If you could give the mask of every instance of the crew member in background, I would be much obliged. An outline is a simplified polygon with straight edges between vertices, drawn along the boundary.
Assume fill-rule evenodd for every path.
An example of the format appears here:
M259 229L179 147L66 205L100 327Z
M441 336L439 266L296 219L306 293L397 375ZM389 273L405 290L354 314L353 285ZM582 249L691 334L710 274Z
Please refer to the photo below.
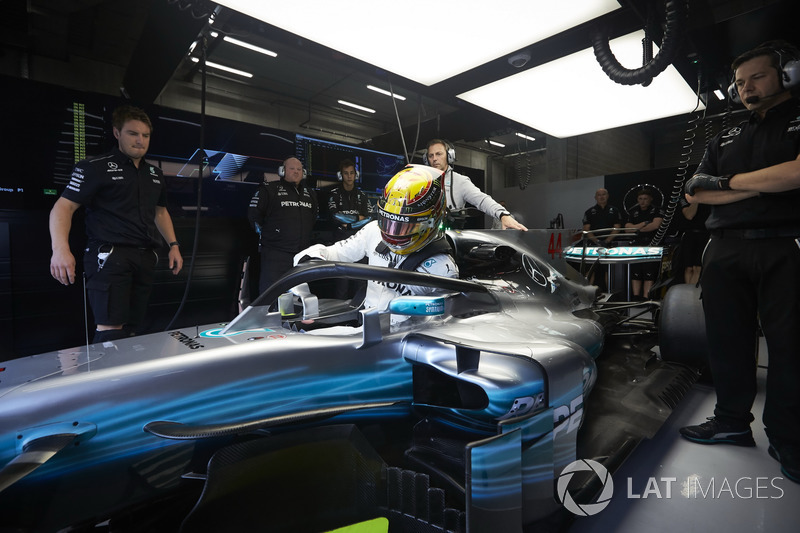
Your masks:
M279 180L262 182L250 202L248 210L248 219L260 236L261 268L259 282L260 294L293 266L293 257L299 251L309 246L313 228L318 212L316 193L305 181L306 173L300 160L295 157L288 157L278 169Z
M515 220L513 216L502 206L472 183L468 177L454 171L451 166L455 160L455 150L442 139L433 139L427 143L426 164L444 172L444 185L447 202L447 208L451 210L464 208L467 202L471 204L491 218L499 220L503 229L514 229L527 231L526 227Z
M683 268L684 283L697 284L700 278L702 265L702 256L710 235L704 224L710 212L710 206L696 203L691 204L683 196L680 200L681 213L685 221L683 233L675 260L675 264Z
M712 206L706 225L712 234L703 258L701 285L710 365L716 396L714 416L700 425L683 427L680 432L686 439L703 444L727 443L742 446L756 446L751 429L753 403L757 393L757 362L754 349L758 341L759 320L769 351L763 420L769 443L768 453L780 462L783 475L800 484L800 279L800 100L790 92L800 81L800 50L785 41L771 41L741 55L733 62L734 82L730 95L743 103L751 115L736 127L720 133L710 142L695 175L684 185L688 201Z
M664 214L660 207L653 204L653 192L648 188L642 188L637 193L637 204L628 210L628 221L624 227L637 230L636 236L631 243L642 246L648 246L663 221ZM660 264L656 262L649 262L645 263L635 263L630 266L631 278L631 288L632 300L643 300L649 298L649 293L659 273Z
M85 227L88 239L83 259L87 296L97 325L92 342L107 342L135 334L144 317L152 288L158 256L155 250L167 243L169 267L175 275L181 270L183 263L171 218L166 207L166 186L161 169L143 160L149 146L152 127L149 117L143 110L124 104L113 111L112 118L112 131L119 145L109 153L89 160L79 161L74 167L70 181L50 212L49 225L52 247L50 270L53 277L64 285L75 283L76 261L70 249L68 240L74 213L81 205L86 207Z
M339 165L339 177L341 184L332 190L328 202L328 208L330 216L337 225L337 241L349 237L369 221L370 215L370 205L366 196L355 184L358 175L353 161L345 158Z
M610 247L614 246L614 238L619 233L618 229L622 227L623 220L621 211L615 206L608 204L609 194L606 189L601 188L596 191L594 198L596 202L594 206L586 210L583 217L583 231L587 232L585 236L593 246ZM601 291L607 289L608 271L609 264L604 270L604 284L600 286ZM611 229L617 227L617 231L613 230L597 236L591 230ZM594 282L594 271L593 270L589 280L592 285Z
M340 162L338 176L341 184L332 190L328 202L329 213L337 228L334 234L335 241L342 240L351 236L370 221L370 204L365 194L355 185L358 175L354 162L349 159L345 159ZM334 297L340 299L347 299L353 297L364 284L363 282L341 278L335 281Z
M607 234L602 234L596 237L591 230L595 230L617 228L621 228L623 223L622 213L617 207L608 204L609 194L606 189L602 188L596 191L595 195L596 205L586 210L583 217L583 231L587 232L586 236L593 245L600 246L611 246L615 237L620 231L611 231Z

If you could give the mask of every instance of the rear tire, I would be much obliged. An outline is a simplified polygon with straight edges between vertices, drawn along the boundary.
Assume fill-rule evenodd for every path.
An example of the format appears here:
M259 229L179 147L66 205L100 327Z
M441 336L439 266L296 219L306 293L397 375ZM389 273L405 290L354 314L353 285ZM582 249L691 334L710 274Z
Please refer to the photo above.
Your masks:
M681 363L695 368L701 371L704 375L708 374L708 355L709 349L705 331L705 320L700 295L701 289L690 284L679 284L670 287L664 298L660 315L659 340L661 358L665 361Z

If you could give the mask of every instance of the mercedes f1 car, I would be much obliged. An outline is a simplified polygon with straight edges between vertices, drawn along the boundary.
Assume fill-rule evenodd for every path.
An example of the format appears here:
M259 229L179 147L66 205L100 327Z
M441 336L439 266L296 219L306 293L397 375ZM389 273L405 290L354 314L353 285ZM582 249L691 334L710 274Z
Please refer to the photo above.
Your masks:
M77 530L112 524L109 530L188 531L324 531L375 518L387 519L391 531L520 531L562 508L555 493L557 476L581 454L578 439L608 331L596 298L596 288L535 249L536 232L463 230L446 233L461 273L459 280L358 264L313 262L293 268L230 323L184 328L0 362L0 515L3 526L15 531ZM318 298L309 293L286 297L291 288L335 277L434 287L435 296L399 296L386 311L360 308L357 302Z

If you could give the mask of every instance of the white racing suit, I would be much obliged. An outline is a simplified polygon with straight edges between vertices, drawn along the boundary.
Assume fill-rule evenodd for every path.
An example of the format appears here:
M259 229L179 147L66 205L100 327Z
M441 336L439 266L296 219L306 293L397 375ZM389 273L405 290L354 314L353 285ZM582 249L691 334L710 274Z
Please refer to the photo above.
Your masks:
M354 235L346 239L327 246L319 244L311 246L295 255L294 260L295 265L305 256L331 261L356 262L367 256L370 265L397 268L409 257L391 252L382 241L381 234L377 221L372 221ZM422 295L436 292L433 288L375 281L370 280L367 284L365 308L375 307L382 311L387 309L392 299L404 295ZM439 253L424 260L415 270L418 272L453 278L458 278L458 269L452 257L444 253Z

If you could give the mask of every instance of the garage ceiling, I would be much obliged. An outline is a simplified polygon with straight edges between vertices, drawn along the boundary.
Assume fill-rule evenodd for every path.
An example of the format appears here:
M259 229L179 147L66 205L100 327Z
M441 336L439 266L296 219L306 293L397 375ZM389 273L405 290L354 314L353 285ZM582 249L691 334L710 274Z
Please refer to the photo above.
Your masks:
M519 151L521 142L526 150L544 146L544 134L462 101L455 95L519 72L503 56L428 87L206 0L145 0L134 2L111 0L4 0L0 53L5 60L12 56L24 58L12 68L4 61L4 73L59 83L40 72L33 75L27 70L25 58L44 57L70 64L77 59L117 67L121 73L120 86L136 103L152 103L169 84L200 84L200 67L190 56L200 57L203 48L198 46L189 54L193 42L204 42L207 61L230 65L253 74L250 79L207 68L207 81L229 93L243 92L305 117L296 124L297 132L315 133L309 129L317 115L325 115L329 135L338 135L345 131L352 144L364 143L379 149L398 146L401 130L409 149L436 135L494 153ZM727 84L729 62L740 52L772 38L794 39L799 8L797 0L689 0L689 24L674 65L691 87L700 86L702 94ZM664 17L664 0L619 0L622 9L525 47L533 58L522 70L574 53L591 45L591 31L602 26L611 38L643 28L649 18L657 35ZM276 52L275 58L223 42L225 34ZM416 33L386 24L387 38L398 40L398 46ZM388 89L407 97L403 102L366 89L366 84ZM440 29L441 38L431 37L431 48L441 50L446 61L446 31ZM367 113L342 106L341 101L351 99L376 111ZM347 12L330 24L344 31L358 32L348 24ZM724 109L724 104L711 97L708 102L710 114ZM535 137L538 141L520 141L516 131ZM580 83L580 80L558 80L550 90L558 90L558 83ZM488 145L487 139L506 144L506 148ZM298 18L314 17L314 13L296 13ZM208 16L215 12L214 26L208 25ZM292 10L291 1L279 9ZM426 27L420 15L420 28Z

